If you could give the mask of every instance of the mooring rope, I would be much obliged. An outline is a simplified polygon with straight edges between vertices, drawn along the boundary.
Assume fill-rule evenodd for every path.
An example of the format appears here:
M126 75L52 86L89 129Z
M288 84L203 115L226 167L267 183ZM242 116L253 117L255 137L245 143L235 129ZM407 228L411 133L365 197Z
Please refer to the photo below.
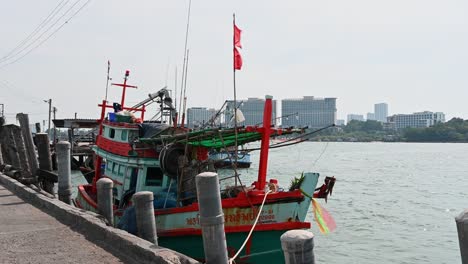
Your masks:
M256 226L260 216L265 202L268 194L272 191L270 190L267 192L266 192L262 203L260 207L255 221L247 237L242 245L238 251L233 257L229 259L229 264L232 264L235 258L238 256L245 246L250 238Z

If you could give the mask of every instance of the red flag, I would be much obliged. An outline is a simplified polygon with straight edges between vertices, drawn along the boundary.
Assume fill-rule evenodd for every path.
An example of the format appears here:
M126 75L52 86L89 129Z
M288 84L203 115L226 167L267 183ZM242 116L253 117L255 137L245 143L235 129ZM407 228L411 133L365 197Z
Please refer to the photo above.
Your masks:
M240 70L242 66L242 58L239 52L235 46L234 48L234 69L236 70Z
M242 46L240 42L241 38L241 32L242 32L234 23L234 46L240 48L242 48Z

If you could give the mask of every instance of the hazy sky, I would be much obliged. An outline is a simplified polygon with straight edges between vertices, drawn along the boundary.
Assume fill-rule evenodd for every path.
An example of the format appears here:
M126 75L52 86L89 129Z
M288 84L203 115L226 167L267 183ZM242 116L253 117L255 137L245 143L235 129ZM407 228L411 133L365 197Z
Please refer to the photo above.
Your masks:
M237 73L238 98L261 97L270 93L275 99L296 98L306 95L321 97L337 97L338 118L345 119L347 114L373 112L373 103L388 102L390 113L407 113L426 110L445 112L447 117L468 117L467 99L468 73L468 1L456 0L350 0L246 1L193 0L189 39L188 106L220 107L225 99L232 99L232 12L236 13L238 26L243 30L243 69ZM42 100L51 98L58 109L57 118L72 118L76 111L81 118L97 118L99 114L98 104L105 96L107 60L111 61L111 77L120 83L127 68L131 71L130 84L139 86L138 90L129 92L127 101L131 104L144 99L148 93L157 91L167 83L170 89L174 88L176 66L179 72L178 85L182 66L188 0L154 1L93 0L79 13L50 38L23 58L19 58L43 40L84 4L87 0L36 0L3 1L0 11L0 103L4 103L8 121L14 121L14 112L30 112L31 123L47 119L48 107ZM3 58L33 31L61 1L65 6L55 19L41 30L51 29L37 40L38 34L27 43L33 42L24 51L7 59ZM121 89L113 86L110 90L110 101L119 101ZM74 4L73 8L54 26L49 26Z

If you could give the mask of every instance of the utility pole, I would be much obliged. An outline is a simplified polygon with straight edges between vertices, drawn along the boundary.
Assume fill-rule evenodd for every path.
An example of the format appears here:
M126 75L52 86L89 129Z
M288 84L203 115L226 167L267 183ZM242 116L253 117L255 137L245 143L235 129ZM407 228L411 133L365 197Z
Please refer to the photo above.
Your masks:
M54 145L55 145L57 137L56 136L56 127L54 122L54 129L53 133ZM56 107L53 107L53 117L54 121L56 119L56 115L57 109Z
M43 101L49 104L49 108L48 123L48 135L50 136L51 121L52 105L52 99L48 99L50 100L45 100Z

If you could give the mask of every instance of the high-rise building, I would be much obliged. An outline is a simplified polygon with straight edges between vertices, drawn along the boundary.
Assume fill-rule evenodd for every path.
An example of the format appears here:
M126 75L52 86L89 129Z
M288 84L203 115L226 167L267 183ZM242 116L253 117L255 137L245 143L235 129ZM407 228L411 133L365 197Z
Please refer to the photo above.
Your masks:
M192 107L187 109L187 126L190 128L198 128L203 126L207 124L210 120L217 112L215 109L210 109L203 107ZM215 120L215 124L219 124L219 120Z
M387 117L388 123L394 124L394 129L401 129L409 127L415 128L422 127L429 127L434 125L437 123L441 123L445 122L445 117L444 113L440 112L435 112L426 111L422 112L419 112L411 114L398 114Z
M348 114L347 117L347 123L348 123L353 120L362 121L364 121L364 116L359 114Z
M242 113L246 121L238 123L238 125L254 126L257 125L261 126L263 122L263 115L264 111L265 99L255 98L249 98L246 100L237 100L237 107ZM228 101L226 107L225 115L225 120L226 126L234 126L234 121L232 121L234 116L234 101ZM276 125L277 121L276 116L276 100L272 100L272 125Z
M374 105L375 120L382 122L387 122L388 110L388 105L385 103L379 103Z
M367 113L366 118L366 120L376 120L375 114L373 113Z
M282 127L304 127L308 126L310 128L322 128L336 123L336 98L316 98L313 96L305 96L301 99L286 99L282 100L282 109L281 113L282 117Z

